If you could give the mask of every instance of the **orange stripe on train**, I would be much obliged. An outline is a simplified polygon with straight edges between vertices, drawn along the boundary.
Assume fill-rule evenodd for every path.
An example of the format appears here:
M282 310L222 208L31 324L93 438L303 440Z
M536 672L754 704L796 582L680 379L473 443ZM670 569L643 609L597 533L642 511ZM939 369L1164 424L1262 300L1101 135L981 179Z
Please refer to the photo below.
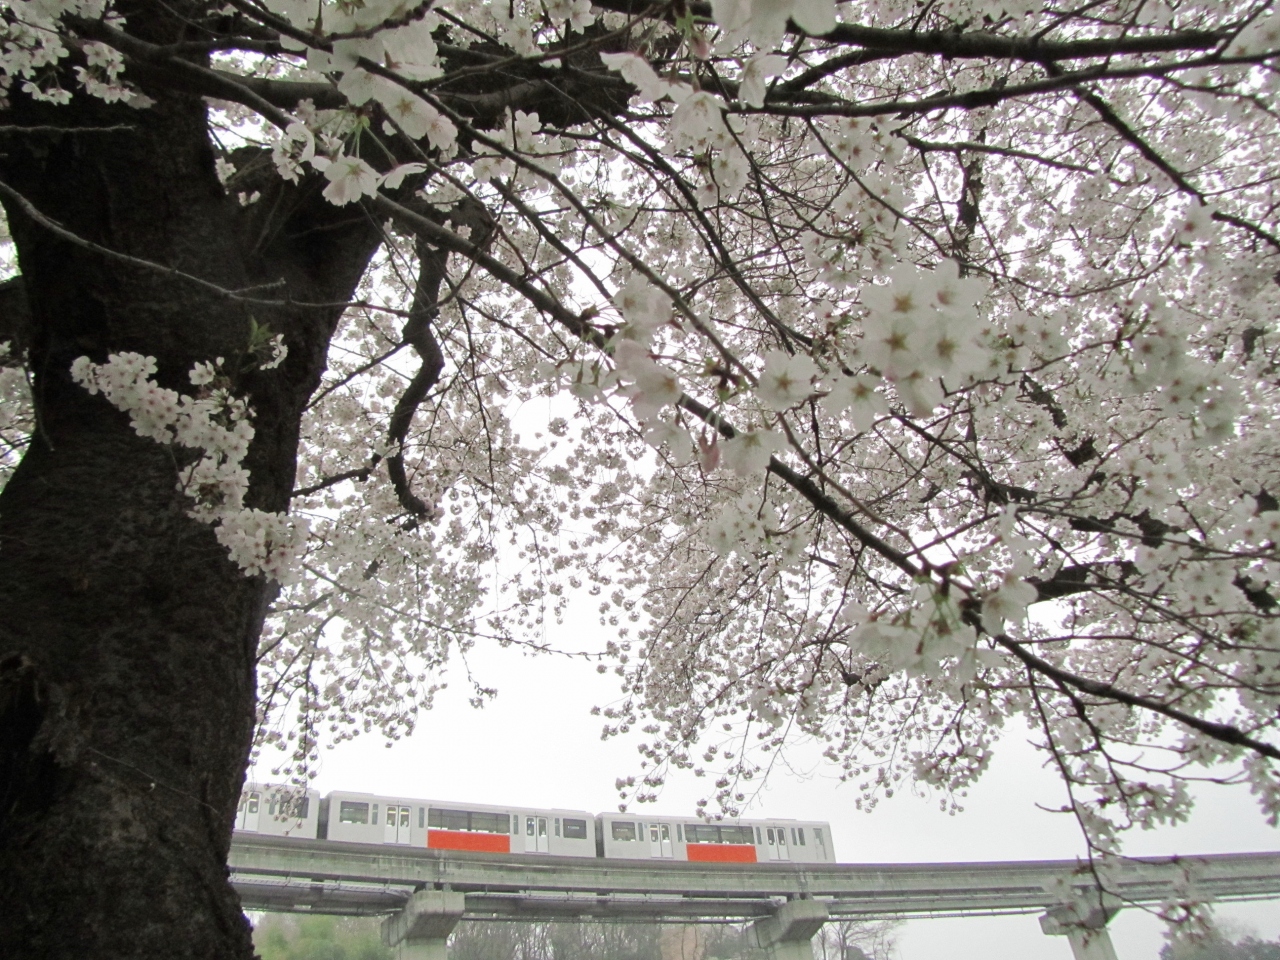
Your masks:
M756 863L757 859L755 847L751 845L723 844L708 844L692 843L687 845L687 857L689 861L704 862Z
M510 839L508 835L439 830L430 829L427 836L427 848L470 851L510 853Z

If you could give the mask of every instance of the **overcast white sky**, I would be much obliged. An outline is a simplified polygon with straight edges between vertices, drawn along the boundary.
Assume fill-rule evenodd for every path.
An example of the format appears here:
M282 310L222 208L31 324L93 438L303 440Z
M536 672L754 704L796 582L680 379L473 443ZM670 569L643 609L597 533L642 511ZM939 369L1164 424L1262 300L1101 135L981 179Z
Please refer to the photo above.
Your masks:
M464 679L456 677L412 737L387 747L378 736L364 736L323 754L317 787L322 793L340 789L432 799L555 806L600 811L616 809L615 778L638 772L635 740L600 741L600 721L588 711L617 697L616 679L585 662L495 650L479 651L471 659L479 681L500 688L497 700L478 712L468 705ZM928 796L904 790L870 815L853 809L854 791L840 784L833 768L816 763L777 772L748 815L830 821L838 858L843 862L928 862L1076 857L1084 848L1071 818L1036 810L1035 803L1057 807L1062 795L1053 776L1042 770L1020 727L1009 728L999 757L960 815L944 815ZM1066 938L1043 936L1035 915L911 921L900 930L898 957L905 960L1071 960ZM1203 792L1198 812L1189 824L1132 836L1126 852L1137 855L1280 850L1280 830L1266 826L1246 790L1217 788ZM1154 960L1162 944L1161 925L1151 916L1132 910L1121 913L1110 925L1119 960ZM1280 938L1280 901L1222 906L1217 914L1239 931ZM708 784L689 775L671 781L653 810L671 815L691 815ZM563 648L593 648L594 623L575 621L548 631L548 638ZM255 779L270 780L269 771L261 770Z

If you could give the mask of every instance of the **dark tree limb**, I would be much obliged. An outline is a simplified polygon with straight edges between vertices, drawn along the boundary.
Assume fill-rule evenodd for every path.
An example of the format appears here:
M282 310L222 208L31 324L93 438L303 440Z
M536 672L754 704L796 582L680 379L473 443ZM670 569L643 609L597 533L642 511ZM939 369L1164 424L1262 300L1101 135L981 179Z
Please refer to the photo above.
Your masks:
M27 353L31 322L30 311L23 279L20 275L0 283L0 344L9 343L8 352L0 357L0 366L21 365Z
M392 452L387 456L388 473L399 501L415 522L434 518L438 512L414 493L405 469L403 447L415 413L437 382L444 367L444 356L431 324L438 313L440 289L447 272L448 251L437 246L418 232L415 245L419 268L410 315L403 328L402 337L418 354L421 364L397 402L390 419L388 435ZM487 209L478 201L464 198L448 216L452 226L469 226L471 239L480 249L486 246L497 226ZM420 210L425 218L432 219L431 210Z
M940 30L924 31L869 27L842 22L820 38L827 43L857 46L872 51L894 55L907 54L929 54L954 59L987 59L1037 62L1044 59L1071 60L1173 52L1213 50L1235 34L1232 29L1178 31L1148 36L1127 34L1111 38L1096 38L1068 41L1050 41L1035 37L1007 36L979 30ZM651 5L639 0L599 0L595 6L635 16L654 10L670 19L670 5ZM684 4L693 16L709 21L713 18L710 2L696 1ZM805 33L790 21L787 29L794 34Z
M1030 669L1057 682L1099 698L1150 711L1164 716L1221 742L1248 749L1274 760L1280 760L1280 749L1254 737L1234 726L1205 720L1156 700L1128 692L1111 684L1082 677L1054 665L1030 652L1020 643L1001 634L993 637L995 642L1018 658Z

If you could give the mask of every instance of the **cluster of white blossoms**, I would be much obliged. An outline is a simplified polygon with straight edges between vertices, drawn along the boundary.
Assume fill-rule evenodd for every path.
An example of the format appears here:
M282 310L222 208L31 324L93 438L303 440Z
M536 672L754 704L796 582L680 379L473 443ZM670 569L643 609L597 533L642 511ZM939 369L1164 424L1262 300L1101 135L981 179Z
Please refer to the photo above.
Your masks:
M196 397L159 386L152 378L157 371L156 359L131 352L111 354L105 364L95 364L87 357L78 357L71 366L71 376L92 395L101 394L116 408L128 414L135 433L161 444L197 452L196 459L179 468L177 488L194 501L189 515L213 526L215 535L235 563L250 576L260 574L283 584L297 576L296 564L306 545L307 525L300 518L244 507L250 477L242 464L254 435L249 406L217 381L222 380L222 358L210 363L197 363L189 375L192 384L204 388ZM273 343L272 366L283 360L283 344Z
M69 103L73 92L63 87L54 67L70 53L57 28L58 18L67 14L95 19L104 15L107 4L101 0L61 0L57 2L37 2L33 0L13 0L5 5L14 13L0 21L0 98L5 97L16 78L22 78L20 90L34 99L59 104ZM124 59L120 52L101 42L86 42L79 45L86 64L75 68L75 75L85 93L111 103L119 102L138 109L150 107L154 102L131 84L123 81Z
M296 182L305 174L307 167L323 173L328 183L323 192L325 199L339 207L376 194L380 188L398 189L407 176L425 171L426 165L421 163L398 164L383 175L363 158L345 153L345 136L348 118L340 113L304 111L306 122L300 120L291 124L276 137L271 157L282 178ZM433 140L438 136L448 149L454 146L456 130L452 123L415 97L424 110L413 114L415 131L417 121L422 120L424 134ZM388 114L406 120L406 114L397 114L388 106ZM434 121L425 120L427 109L434 115Z
M928 416L943 400L945 386L958 387L987 365L987 353L979 339L984 326L977 306L987 292L986 284L972 278L962 278L955 260L942 260L931 272L905 263L890 271L887 284L865 286L860 293L866 313L857 357L872 371L892 383L902 403L915 416ZM856 401L868 382L843 386L836 380L828 404L835 407L845 400Z
M518 167L509 154L522 155L535 169L553 175L560 169L560 158L566 148L560 137L544 135L538 113L508 110L498 130L487 132L493 143L478 141L472 146L476 157L472 165L472 174L477 182L515 177L520 185L536 184L539 176L525 167Z
M1182 338L1162 307L1152 306L1145 328L1133 341L1132 385L1143 394L1154 390L1166 410L1195 424L1203 438L1221 439L1230 434L1240 404L1240 389L1218 368L1188 353Z
M357 67L346 72L337 87L352 106L362 106L372 101L381 105L389 118L383 132L392 133L397 129L414 141L426 140L429 146L447 157L456 147L457 129L453 122L432 105L402 85Z
M731 49L745 39L759 48L770 49L781 41L789 19L813 36L820 36L829 32L836 26L836 4L833 0L712 0L712 15L725 34L720 46Z

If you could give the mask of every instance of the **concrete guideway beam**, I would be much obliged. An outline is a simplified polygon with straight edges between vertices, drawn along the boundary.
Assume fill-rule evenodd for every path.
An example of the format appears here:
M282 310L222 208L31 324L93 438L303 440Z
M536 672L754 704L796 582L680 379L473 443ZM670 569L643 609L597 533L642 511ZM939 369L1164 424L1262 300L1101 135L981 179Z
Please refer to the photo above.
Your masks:
M455 891L423 890L415 892L401 910L383 921L381 929L382 941L388 946L395 948L397 960L447 960L447 939L465 913L465 895Z
M420 927L415 938L397 930L412 931L410 909L397 914L401 927L388 926L403 960L444 960L448 934L464 912L474 918L533 919L603 918L680 922L704 919L756 921L765 944L759 951L769 960L813 960L808 937L800 928L798 916L817 907L835 919L1049 912L1041 922L1045 933L1068 937L1076 960L1115 960L1106 925L1116 907L1161 903L1193 886L1197 896L1210 901L1280 899L1280 852L1121 860L1108 865L1105 886L1119 898L1099 899L1099 876L1090 864L1065 860L926 864L718 864L513 856L236 834L231 851L232 879L247 909L352 915L386 913L402 908L419 890L451 895L449 908L420 908L415 915L435 913L436 932Z
M755 921L750 928L752 938L767 960L813 960L814 955L811 941L830 917L825 903L809 899L797 899L781 904L773 916Z

